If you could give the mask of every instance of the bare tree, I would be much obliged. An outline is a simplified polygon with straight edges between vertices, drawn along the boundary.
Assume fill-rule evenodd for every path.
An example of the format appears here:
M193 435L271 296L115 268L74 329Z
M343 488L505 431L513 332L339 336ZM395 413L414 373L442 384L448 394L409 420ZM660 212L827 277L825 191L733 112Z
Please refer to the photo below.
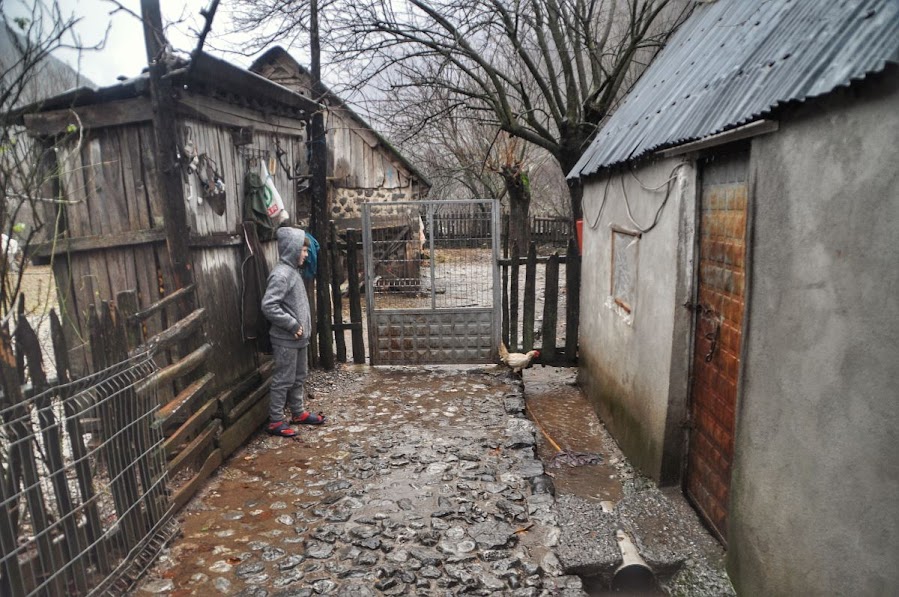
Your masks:
M570 172L604 121L693 4L685 0L403 0L333 0L323 12L329 16L323 31L335 63L352 75L349 87L366 88L368 96L374 94L382 117L406 135L396 140L400 144L444 119L473 119L542 149L554 158L562 172ZM296 39L296 30L307 26L306 0L241 0L237 21L242 28L255 27L265 31L261 43ZM530 188L529 168L510 163L507 169L500 169L507 191L520 192ZM580 182L572 179L568 184L571 217L576 220L582 215Z
M449 95L450 105L438 105L418 127L460 108L477 111L482 120L551 154L565 173L573 167L603 121L685 14L688 2L670 0L408 0L401 4L385 0L362 0L347 5L340 23L333 26L332 43L343 60L352 60L357 67L357 79L393 92L402 100L392 118L401 120L428 107L420 104L418 111L410 111L408 107L427 98L415 90L436 88ZM569 185L572 217L581 217L581 188L575 180ZM414 134L417 123L408 122L407 130ZM404 98L402 90L411 90Z
M35 0L26 13L12 15L0 6L0 85L0 230L3 240L0 256L0 316L5 322L12 312L21 288L25 253L37 238L54 239L54 221L46 221L44 215L58 210L42 208L58 200L50 183L54 176L55 148L67 139L36 140L27 137L22 120L30 110L37 109L40 100L83 82L76 72L52 57L54 51L64 48L81 50L102 48L102 41L86 49L73 31L79 19L65 16L57 3ZM79 136L81 132L75 114L65 136Z

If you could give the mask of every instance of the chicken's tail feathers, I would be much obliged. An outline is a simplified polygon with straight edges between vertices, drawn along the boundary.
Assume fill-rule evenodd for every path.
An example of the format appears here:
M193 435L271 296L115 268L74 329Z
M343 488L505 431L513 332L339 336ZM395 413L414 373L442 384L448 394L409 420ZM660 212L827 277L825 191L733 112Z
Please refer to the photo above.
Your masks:
M499 348L499 355L501 360L505 360L508 357L509 353L507 348L503 341L501 341Z

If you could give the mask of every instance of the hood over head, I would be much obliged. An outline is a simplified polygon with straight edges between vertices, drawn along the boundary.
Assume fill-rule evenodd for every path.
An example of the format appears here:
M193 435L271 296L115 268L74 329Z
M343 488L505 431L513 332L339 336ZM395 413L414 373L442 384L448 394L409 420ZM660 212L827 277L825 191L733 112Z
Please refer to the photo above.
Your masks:
M297 267L299 255L305 240L306 235L302 229L287 227L281 227L277 229L277 238L279 254L279 260L287 263L293 267Z

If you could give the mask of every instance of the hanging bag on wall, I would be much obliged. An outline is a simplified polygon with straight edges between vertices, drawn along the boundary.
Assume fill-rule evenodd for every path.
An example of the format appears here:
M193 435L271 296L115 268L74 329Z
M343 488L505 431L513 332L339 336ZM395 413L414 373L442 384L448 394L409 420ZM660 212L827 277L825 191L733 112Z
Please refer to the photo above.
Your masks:
M244 181L244 220L255 222L258 239L264 241L275 239L275 230L278 226L278 220L270 216L269 212L273 204L272 196L267 190L264 180L252 169L248 169Z

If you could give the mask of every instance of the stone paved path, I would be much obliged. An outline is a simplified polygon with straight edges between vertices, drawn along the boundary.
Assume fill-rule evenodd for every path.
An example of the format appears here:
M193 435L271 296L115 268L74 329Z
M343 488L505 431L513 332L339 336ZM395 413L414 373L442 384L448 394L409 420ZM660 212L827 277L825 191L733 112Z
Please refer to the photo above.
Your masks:
M495 369L399 368L340 372L340 381L318 387L311 407L330 415L326 427L301 429L302 443L259 434L227 463L183 513L183 533L138 588L138 592L176 596L218 594L255 596L346 595L584 595L579 577L564 576L553 550L559 537L554 504L541 463L535 456L535 427L525 416L522 383Z

